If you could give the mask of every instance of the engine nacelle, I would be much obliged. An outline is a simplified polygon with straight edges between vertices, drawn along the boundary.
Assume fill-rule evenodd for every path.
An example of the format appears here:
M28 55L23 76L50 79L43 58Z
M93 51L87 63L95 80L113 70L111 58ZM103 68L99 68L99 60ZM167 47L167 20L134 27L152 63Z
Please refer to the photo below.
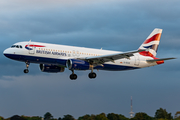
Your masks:
M81 60L73 59L69 59L68 61L67 59L66 66L71 70L89 70L90 68L90 64L88 62Z
M43 72L55 73L60 72L64 72L65 68L64 67L60 67L55 65L41 64L40 65L40 70Z

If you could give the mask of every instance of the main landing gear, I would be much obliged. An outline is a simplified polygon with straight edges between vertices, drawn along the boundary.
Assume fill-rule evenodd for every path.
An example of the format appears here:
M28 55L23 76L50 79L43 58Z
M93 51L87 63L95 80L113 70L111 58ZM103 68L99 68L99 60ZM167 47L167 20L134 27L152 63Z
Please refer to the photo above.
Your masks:
M70 78L72 80L76 80L77 79L77 75L75 73L74 75L74 70L70 70L72 71L72 75L71 73ZM89 72L89 75L88 75L90 79L92 79L96 78L97 74L96 76L96 73L93 72L93 69L90 74Z
M90 79L96 78L97 74L96 76L96 73L93 72L93 68L92 66L91 73L88 74L90 75L88 75Z
M74 70L72 70L72 74L70 76L71 81L72 80L76 80L77 79L77 75L75 73L74 75Z
M30 63L29 62L25 62L26 64L26 69L24 69L24 73L28 73L29 72L28 68Z
M88 75L90 79L96 78L97 74L96 76L96 73L92 72L90 73L88 74L90 75Z

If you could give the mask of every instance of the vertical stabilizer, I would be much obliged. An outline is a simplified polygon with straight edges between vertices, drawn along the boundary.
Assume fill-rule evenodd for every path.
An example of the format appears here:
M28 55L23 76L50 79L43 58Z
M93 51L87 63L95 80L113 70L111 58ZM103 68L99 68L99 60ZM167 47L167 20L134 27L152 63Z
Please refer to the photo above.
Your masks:
M148 55L147 52L145 55L145 52L141 52L140 54L142 55L151 56L155 57L156 56L159 44L162 32L162 29L155 28L152 32L147 38L144 42L139 48L140 49L149 49Z

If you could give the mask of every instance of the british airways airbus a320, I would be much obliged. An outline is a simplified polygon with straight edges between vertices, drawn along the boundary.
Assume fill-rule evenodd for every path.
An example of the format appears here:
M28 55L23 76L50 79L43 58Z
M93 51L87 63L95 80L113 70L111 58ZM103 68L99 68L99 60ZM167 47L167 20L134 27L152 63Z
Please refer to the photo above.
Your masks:
M30 64L31 63L35 63L40 64L40 68L42 72L49 72L51 73L64 72L65 68L67 68L72 71L72 74L70 75L70 79L73 80L77 79L77 75L74 72L74 70L92 70L89 74L89 78L96 78L96 73L93 72L94 69L103 70L115 71L130 70L158 65L164 63L164 59L165 60L175 59L173 58L166 58L162 59L156 58L156 55L161 36L162 30L163 29L159 29L155 28L152 32L138 49L138 50L126 52L113 51L107 50L98 49L94 49L79 47L61 45L51 44L36 42L20 42L16 43L9 48L7 49L3 52L5 56L11 59L23 62L27 63L26 64L26 68L23 73L27 73L29 72L28 68Z

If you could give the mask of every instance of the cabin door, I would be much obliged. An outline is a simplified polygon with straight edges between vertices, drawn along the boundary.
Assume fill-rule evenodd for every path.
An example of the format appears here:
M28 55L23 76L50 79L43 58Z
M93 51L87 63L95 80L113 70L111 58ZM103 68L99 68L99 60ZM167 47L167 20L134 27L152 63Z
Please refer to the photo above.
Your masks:
M135 61L134 65L139 66L139 61L140 63L139 56L140 55L134 55L135 59Z
M29 54L34 54L35 52L35 50L34 43L30 42L28 44Z

